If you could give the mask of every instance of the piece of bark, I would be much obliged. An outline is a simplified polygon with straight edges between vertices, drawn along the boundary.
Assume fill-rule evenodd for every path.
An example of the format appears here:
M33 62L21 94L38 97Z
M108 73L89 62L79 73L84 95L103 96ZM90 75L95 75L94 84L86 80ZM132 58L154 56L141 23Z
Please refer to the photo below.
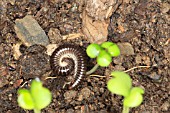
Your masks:
M106 19L106 20L111 16L114 11L115 13L115 11L120 4L121 2L122 4L122 0L88 0L85 2L86 6L85 10L86 10L88 15L92 17L96 20L100 20L102 21Z
M82 21L82 28L83 32L86 37L90 42L91 43L97 43L99 44L107 40L108 30L109 20L110 22L109 18L107 21L98 21L100 20L93 21L93 18L92 18L86 14L86 11L84 11L82 17L83 18Z

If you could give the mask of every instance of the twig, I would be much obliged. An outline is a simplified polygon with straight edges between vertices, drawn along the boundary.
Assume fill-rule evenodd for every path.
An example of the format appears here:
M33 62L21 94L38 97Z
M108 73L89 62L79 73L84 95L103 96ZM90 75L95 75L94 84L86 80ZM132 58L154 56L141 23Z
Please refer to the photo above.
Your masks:
M140 68L148 68L152 66L135 66L137 67L133 67L129 69L124 71L124 72L128 72L135 69ZM90 75L90 77L96 77L105 78L107 76L97 75Z
M58 77L46 77L45 80L50 79L54 79Z
M105 78L107 76L97 75L90 75L90 77L96 77Z
M74 34L70 34L63 36L64 41L66 39L73 39L83 36L85 36L81 33L72 33Z
M152 66L135 66L137 67L133 67L129 69L124 71L124 72L128 72L135 69L140 68L148 68Z

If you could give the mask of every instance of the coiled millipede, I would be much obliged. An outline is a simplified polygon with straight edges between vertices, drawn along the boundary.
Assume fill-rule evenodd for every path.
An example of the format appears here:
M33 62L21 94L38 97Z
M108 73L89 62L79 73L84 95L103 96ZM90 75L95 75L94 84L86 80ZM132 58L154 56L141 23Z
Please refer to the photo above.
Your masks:
M66 44L59 46L52 54L50 60L50 64L53 71L58 75L67 75L73 72L73 75L74 81L72 81L69 85L69 89L71 89L75 87L79 84L86 73L87 67L87 63L85 55L86 55L83 49L76 45Z

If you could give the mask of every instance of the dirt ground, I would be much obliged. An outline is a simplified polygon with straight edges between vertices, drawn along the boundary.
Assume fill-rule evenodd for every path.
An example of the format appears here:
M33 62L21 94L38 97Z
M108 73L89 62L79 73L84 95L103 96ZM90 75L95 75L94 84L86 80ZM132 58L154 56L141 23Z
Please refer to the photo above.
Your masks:
M108 30L108 40L117 43L121 43L126 42L132 45L135 54L129 56L123 55L113 59L113 63L107 68L100 68L93 74L100 75L99 77L87 76L78 87L72 90L62 90L60 85L63 80L63 76L56 79L48 79L43 81L45 86L49 88L53 95L53 99L50 105L41 111L45 113L120 113L122 109L122 97L112 94L107 90L106 83L112 70L120 70L125 71L129 69L128 74L130 74L133 80L133 86L141 86L145 91L143 104L136 108L132 108L130 112L135 113L170 113L170 34L170 0L132 0L128 2L130 0L124 0L123 2L113 14L110 18L110 22ZM16 19L20 19L28 15L33 15L47 35L51 27L59 29L61 35L66 35L72 33L77 33L81 31L82 18L81 17L83 6L81 5L79 0L9 0L2 0L0 3L0 78L0 113L28 113L33 111L24 110L17 105L17 90L22 86L28 88L31 79L27 75L26 71L22 76L18 67L25 65L23 60L15 60L13 54L13 45L17 44L20 41L16 35L14 27ZM50 68L48 62L49 56L45 55L40 49L39 55L27 59L29 63L35 57L37 58L38 62L45 64L45 66L35 68L40 71L48 76L54 76L49 72ZM81 38L80 38L69 41L69 43L75 42L84 46L85 48L89 44L88 40ZM29 51L37 51L36 47L28 48L23 45L19 48L23 56ZM95 60L90 60L88 67L89 69L95 65ZM30 70L33 67L29 66ZM134 67L138 68L131 69ZM46 60L41 60L43 58ZM146 67L139 67L144 66Z

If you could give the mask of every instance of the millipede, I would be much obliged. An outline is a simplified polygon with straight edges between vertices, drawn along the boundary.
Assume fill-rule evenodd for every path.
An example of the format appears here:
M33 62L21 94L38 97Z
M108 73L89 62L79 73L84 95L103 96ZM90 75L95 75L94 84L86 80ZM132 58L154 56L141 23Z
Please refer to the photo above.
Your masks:
M61 45L56 49L55 50L52 54L50 58L50 63L51 67L55 74L60 75L67 75L73 73L74 82L73 80L69 85L69 89L75 88L81 81L86 73L87 67L87 63L85 51L77 45L68 44L64 44L62 45Z

